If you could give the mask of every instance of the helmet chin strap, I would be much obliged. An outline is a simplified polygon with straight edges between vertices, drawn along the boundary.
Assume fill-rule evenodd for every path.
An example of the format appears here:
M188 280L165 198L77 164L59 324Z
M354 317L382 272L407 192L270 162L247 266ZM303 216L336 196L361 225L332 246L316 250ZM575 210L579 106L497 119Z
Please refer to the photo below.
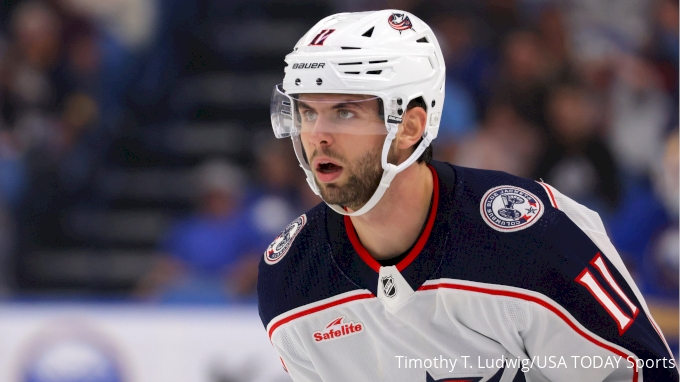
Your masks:
M415 162L421 155L431 142L433 138L427 129L420 143L416 149L404 162L399 165L391 164L387 162L387 158L391 144L396 135L398 125L394 124L387 124L389 132L385 140L382 151L381 159L381 163L384 170L378 187L366 204L356 211L349 213L342 206L325 202L329 207L339 214L349 216L359 216L364 214L371 210L380 200L387 190L396 175L403 171ZM305 172L308 184L315 194L321 196L319 187L316 182L312 171L304 157L302 147L300 136L291 136L293 143L295 152L301 167Z

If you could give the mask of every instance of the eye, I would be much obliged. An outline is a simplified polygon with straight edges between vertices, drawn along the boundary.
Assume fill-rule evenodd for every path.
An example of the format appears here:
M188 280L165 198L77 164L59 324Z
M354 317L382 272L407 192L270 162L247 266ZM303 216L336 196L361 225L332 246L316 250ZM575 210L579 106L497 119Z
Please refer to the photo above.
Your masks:
M354 117L354 113L351 112L347 110L340 110L339 109L338 114L341 119L349 119L353 117Z
M302 112L306 121L313 121L317 119L318 115L317 113L310 110L307 110Z

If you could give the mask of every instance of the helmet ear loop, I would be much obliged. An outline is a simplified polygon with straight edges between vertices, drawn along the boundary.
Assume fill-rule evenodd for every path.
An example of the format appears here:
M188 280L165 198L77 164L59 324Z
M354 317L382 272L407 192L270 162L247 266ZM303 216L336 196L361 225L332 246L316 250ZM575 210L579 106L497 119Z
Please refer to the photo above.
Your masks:
M388 163L387 159L391 144L396 137L398 130L398 124L386 123L388 134L385 140L383 148L381 160L383 169L386 171L394 169L400 172L415 162L426 149L433 139L431 133L426 129L423 135L421 142L411 155L402 163L398 165Z
M417 160L422 154L425 150L430 144L432 140L431 134L426 131L423 135L421 141L412 154L402 163L397 167L398 172L400 172L417 161Z
M393 141L396 137L398 130L398 124L386 123L388 133L385 139L383 146L381 157L381 163L383 170L387 171L391 169L391 167L396 165L388 163L388 156L391 145Z

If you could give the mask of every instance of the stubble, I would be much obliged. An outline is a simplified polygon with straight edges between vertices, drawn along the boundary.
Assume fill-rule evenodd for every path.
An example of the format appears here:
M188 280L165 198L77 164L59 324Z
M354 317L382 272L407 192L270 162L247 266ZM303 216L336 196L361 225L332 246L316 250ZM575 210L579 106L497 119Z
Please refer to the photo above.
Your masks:
M378 187L383 174L383 170L381 164L381 152L382 144L374 149L365 153L361 156L350 166L345 158L329 149L322 150L322 155L342 161L348 167L342 167L348 174L347 180L343 185L331 184L323 184L315 177L320 190L321 196L326 203L349 207L355 211L365 205L375 192ZM388 156L388 162L392 164L394 157L393 150L390 149Z

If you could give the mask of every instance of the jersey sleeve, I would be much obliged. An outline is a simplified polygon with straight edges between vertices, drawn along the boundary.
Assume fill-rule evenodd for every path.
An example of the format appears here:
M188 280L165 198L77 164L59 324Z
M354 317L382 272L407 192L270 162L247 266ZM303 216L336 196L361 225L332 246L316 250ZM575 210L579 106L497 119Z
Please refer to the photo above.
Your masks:
M542 361L553 356L553 360L565 359L567 368L559 368L548 362L540 371L552 381L594 380L601 381L678 381L678 372L674 358L661 332L652 317L643 297L606 234L602 221L597 214L563 195L549 185L542 184L554 209L558 210L545 233L545 250L540 254L552 260L554 273L543 278L553 283L543 289L552 291L548 294L530 296L521 303L525 327L516 328L526 355ZM513 317L513 308L500 304L501 315Z
M284 368L295 382L322 382L322 381L306 351L300 342L296 338L288 332L286 327L281 327L274 332L271 339L275 349L280 356Z

